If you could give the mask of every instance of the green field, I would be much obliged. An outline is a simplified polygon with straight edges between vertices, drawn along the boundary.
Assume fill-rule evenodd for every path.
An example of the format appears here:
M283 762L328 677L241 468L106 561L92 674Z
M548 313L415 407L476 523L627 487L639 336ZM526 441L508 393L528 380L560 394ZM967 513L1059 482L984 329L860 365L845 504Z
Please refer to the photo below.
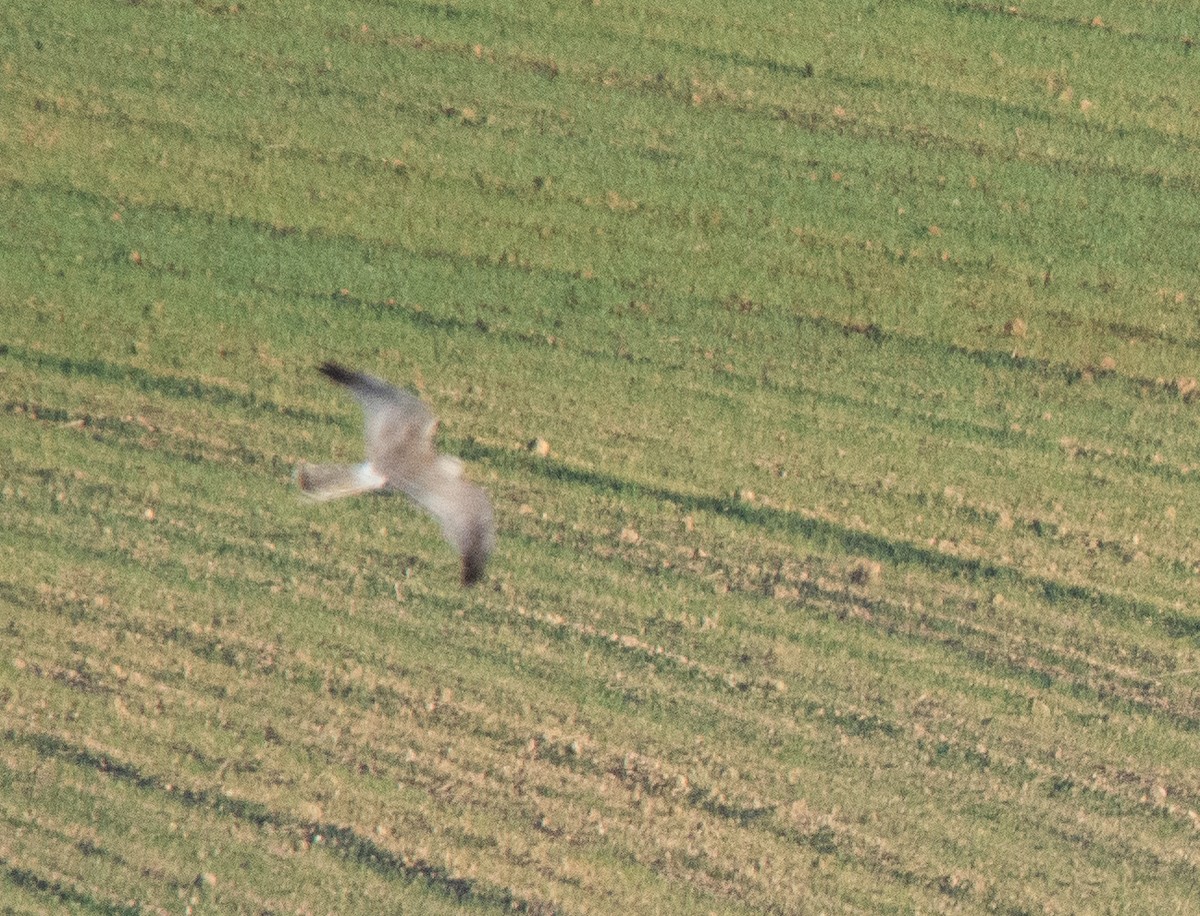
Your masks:
M17 0L0 11L0 911L17 913L890 913L1196 913L1200 908L1200 54L1200 5L1182 0L1083 0L638 3L634 0L287 3L274 0ZM485 584L466 592L435 523L396 498L307 504L290 481L296 461L356 460L362 447L357 407L313 368L330 358L416 388L443 420L441 442L494 497L500 542Z

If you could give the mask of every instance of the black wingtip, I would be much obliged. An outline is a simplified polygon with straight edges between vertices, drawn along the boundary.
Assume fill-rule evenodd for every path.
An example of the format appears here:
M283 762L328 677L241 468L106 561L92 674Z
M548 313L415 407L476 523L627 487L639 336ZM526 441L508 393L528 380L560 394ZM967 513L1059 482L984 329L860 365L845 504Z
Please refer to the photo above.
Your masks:
M358 375L354 372L335 362L330 361L326 361L318 367L318 371L337 383L344 384L351 384L357 379Z
M480 581L483 577L486 564L486 556L476 553L462 556L462 569L461 584L465 587L471 587Z

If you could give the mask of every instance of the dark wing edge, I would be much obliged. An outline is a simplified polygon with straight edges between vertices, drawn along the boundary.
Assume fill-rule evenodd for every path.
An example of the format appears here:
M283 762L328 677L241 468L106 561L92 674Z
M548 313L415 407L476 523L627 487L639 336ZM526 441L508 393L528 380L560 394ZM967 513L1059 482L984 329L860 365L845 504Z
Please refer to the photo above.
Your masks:
M333 381L349 388L361 398L366 397L382 398L387 399L394 398L400 392L395 387L382 380L368 374L349 369L333 361L327 361L318 366L318 371Z
M462 562L461 581L464 586L474 585L482 579L489 558L495 546L494 514L489 498L484 490L461 476L461 468L455 469L447 459L442 474L426 480L423 487L409 491L410 498L438 520L444 537L459 554Z
M486 566L495 544L494 516L490 501L483 489L461 477L458 482L460 495L456 501L454 520L442 519L444 533L461 555L461 583L465 588L474 585L483 578Z
M333 361L326 361L319 366L318 370L329 378L336 382L347 385L353 384L360 374L350 370Z
M489 552L481 548L475 548L462 556L461 584L465 587L473 586L483 578Z
M349 369L333 361L327 361L318 367L319 371L331 380L348 388L362 407L367 420L366 436L369 444L383 435L390 429L394 431L415 424L424 436L431 439L437 429L437 420L426 404L413 392L396 386L369 374Z

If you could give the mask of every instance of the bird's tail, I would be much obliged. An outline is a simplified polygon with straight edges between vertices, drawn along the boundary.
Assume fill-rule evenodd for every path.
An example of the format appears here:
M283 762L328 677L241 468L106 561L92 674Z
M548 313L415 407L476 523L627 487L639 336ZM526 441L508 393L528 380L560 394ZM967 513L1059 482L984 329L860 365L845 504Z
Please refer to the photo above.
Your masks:
M350 496L382 488L387 481L372 469L369 463L351 465L341 464L324 464L316 465L303 462L296 467L294 477L301 490L310 498L321 501Z

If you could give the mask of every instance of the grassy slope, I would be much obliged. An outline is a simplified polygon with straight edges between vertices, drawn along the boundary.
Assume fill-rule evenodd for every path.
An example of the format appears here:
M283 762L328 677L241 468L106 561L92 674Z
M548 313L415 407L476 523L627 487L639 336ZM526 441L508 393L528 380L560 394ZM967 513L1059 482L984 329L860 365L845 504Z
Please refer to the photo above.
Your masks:
M1031 2L1014 15L974 3L832 4L796 14L791 4L353 3L332 11L269 3L146 2L40 3L0 12L0 608L0 862L3 905L28 912L328 911L743 912L819 910L1185 911L1195 897L1200 799L1200 614L1197 610L1200 438L1190 394L1198 340L1198 84L1189 74L1200 19L1188 4ZM419 387L444 418L444 438L496 497L502 541L488 586L463 594L433 525L394 501L305 506L288 489L293 461L358 450L355 409L310 370L330 355ZM536 435L553 444L548 460L522 449Z

